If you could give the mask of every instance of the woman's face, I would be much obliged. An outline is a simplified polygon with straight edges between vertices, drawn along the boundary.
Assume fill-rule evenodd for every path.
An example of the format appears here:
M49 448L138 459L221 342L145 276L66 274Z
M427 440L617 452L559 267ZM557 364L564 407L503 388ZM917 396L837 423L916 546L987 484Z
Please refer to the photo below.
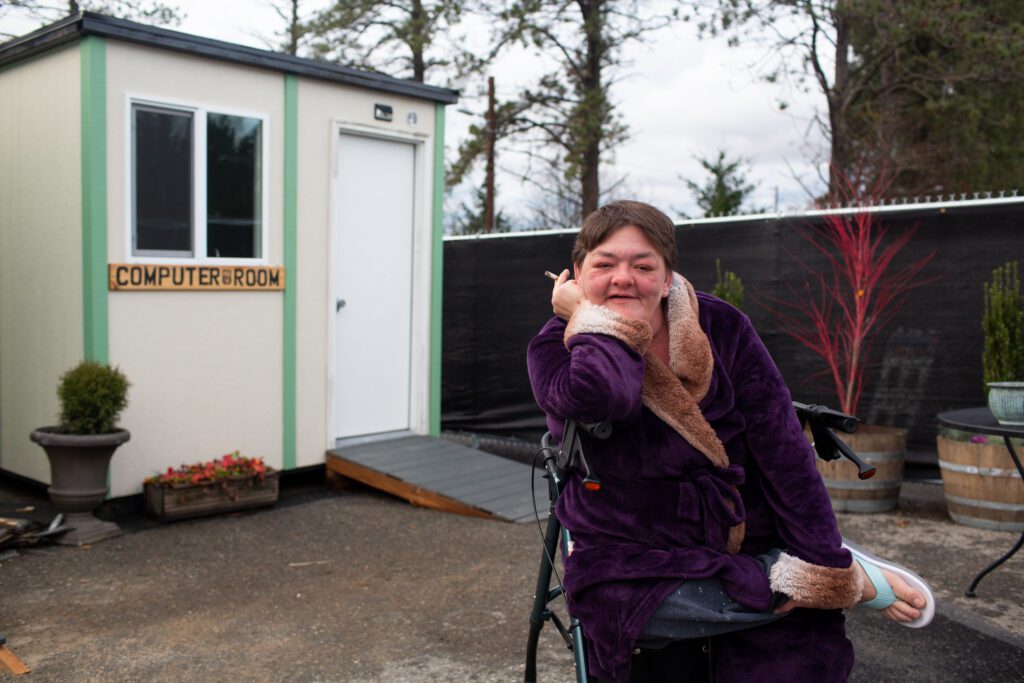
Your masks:
M603 305L630 319L646 321L653 324L661 314L661 302L668 294L671 278L664 261L642 231L635 226L629 225L617 230L603 242L587 253L582 264L574 267L576 279L591 304Z

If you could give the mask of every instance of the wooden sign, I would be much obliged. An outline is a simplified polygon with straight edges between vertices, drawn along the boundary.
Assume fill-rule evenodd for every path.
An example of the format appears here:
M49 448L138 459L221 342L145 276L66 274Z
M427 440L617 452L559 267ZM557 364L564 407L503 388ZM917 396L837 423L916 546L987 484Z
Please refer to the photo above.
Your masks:
M251 290L256 291L283 290L285 285L285 271L283 266L238 266L192 265L126 264L108 264L109 291L148 290Z

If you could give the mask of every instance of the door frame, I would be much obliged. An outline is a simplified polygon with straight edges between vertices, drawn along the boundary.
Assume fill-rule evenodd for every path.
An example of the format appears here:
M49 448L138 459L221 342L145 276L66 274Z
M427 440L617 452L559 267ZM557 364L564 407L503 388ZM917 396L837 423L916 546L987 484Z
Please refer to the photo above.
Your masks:
M395 131L342 120L333 120L330 124L330 148L328 176L327 276L326 309L327 321L326 372L327 411L325 423L327 427L325 443L328 450L335 447L337 430L335 404L336 390L335 344L337 339L337 317L335 309L336 276L334 270L336 245L335 223L339 208L334 194L342 134L413 145L413 203L412 248L410 369L409 431L418 434L429 434L430 394L430 349L432 250L432 218L428 158L424 145L430 138L426 134Z

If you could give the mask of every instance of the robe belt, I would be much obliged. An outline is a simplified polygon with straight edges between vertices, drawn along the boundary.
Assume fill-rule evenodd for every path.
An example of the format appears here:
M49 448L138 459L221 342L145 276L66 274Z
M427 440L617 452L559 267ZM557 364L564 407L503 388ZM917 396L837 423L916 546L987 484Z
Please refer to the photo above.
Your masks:
M745 509L739 493L736 487L744 482L744 469L739 465L731 465L726 468L709 467L698 470L686 480L679 484L679 515L685 519L695 520L699 516L703 521L707 543L710 548L724 552L728 536L728 529L745 521Z

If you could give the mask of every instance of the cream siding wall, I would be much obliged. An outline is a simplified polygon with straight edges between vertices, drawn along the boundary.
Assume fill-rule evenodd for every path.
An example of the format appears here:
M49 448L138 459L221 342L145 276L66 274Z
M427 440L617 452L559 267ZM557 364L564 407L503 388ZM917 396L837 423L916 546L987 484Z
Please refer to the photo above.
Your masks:
M0 187L0 468L43 482L50 482L49 464L41 448L27 438L33 428L57 423L56 385L60 374L83 358L80 114L80 70L78 43L0 70Z
M111 496L139 493L143 477L170 466L211 458L239 448L244 454L263 456L273 467L282 467L282 405L283 297L281 292L110 292L109 297L110 361L123 369L131 382L130 404L121 421L133 438L117 452L111 478ZM283 149L284 75L278 73L155 49L107 41L108 249L110 262L125 262L129 218L127 211L127 101L129 95L268 115L269 163L269 210L266 228L270 236L268 263L279 266L283 260Z
M50 480L46 458L27 437L32 428L57 421L56 378L81 358L83 350L79 48L76 44L0 71L0 94L20 106L0 109L0 467L43 482ZM111 496L139 493L142 479L158 470L240 449L282 467L283 411L282 400L283 298L281 292L109 292L109 359L124 370L132 384L122 425L132 431L132 440L116 452L111 469ZM425 265L414 282L414 316L421 332L429 328L429 287L434 103L301 78L298 93L298 267L286 276L297 283L297 466L321 464L333 440L330 423L329 322L332 314L329 265L332 156L337 124L385 135L395 132L418 139L415 258ZM269 144L268 264L283 263L283 152L284 74L110 40L106 41L108 262L126 262L129 226L128 96L266 115ZM414 335L414 400L426 413L429 337ZM372 119L375 102L394 107L393 123ZM428 426L420 415L413 415L413 430L427 432Z
M335 127L339 123L386 135L393 133L422 135L426 142L417 146L417 171L422 175L417 186L416 209L419 222L417 228L426 234L417 235L414 245L416 260L425 256L429 271L429 253L423 254L424 241L429 252L430 223L429 216L432 194L431 161L433 152L430 142L434 124L434 103L390 94L359 90L308 79L300 79L298 91L298 229L297 374L297 436L296 459L298 467L323 463L325 449L333 446L330 412L331 379L329 375L329 321L334 312L330 290L330 196ZM414 337L414 371L424 376L413 382L413 392L426 392L426 371L429 367L428 340ZM414 284L416 314L429 317L429 306L420 300L430 292L418 279ZM393 108L393 122L385 123L373 120L374 103L390 104ZM416 113L417 125L410 126L407 120L409 113ZM382 272L395 265L386 263L387 255L382 255ZM426 433L427 425L414 423L414 430ZM372 331L368 331L368 343L372 343ZM340 382L337 390L345 390Z

